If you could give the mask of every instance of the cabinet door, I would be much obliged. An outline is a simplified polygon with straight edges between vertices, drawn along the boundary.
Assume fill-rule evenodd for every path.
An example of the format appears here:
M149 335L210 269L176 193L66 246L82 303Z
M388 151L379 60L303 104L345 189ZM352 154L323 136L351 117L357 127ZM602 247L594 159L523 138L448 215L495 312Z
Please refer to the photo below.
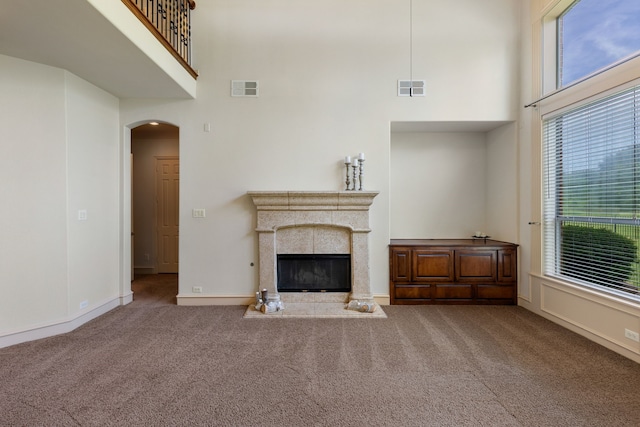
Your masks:
M414 249L412 252L412 281L416 281L420 282L427 281L431 282L436 281L449 281L453 280L453 275L454 271L453 264L453 251L448 250Z
M498 252L498 282L513 282L517 280L517 253L516 249L503 249Z
M399 282L407 282L411 280L411 251L408 249L392 249L390 254L391 260L391 269L390 273L392 281Z
M497 276L496 272L497 268L497 250L455 250L455 266L456 280L467 281L476 281L495 282Z

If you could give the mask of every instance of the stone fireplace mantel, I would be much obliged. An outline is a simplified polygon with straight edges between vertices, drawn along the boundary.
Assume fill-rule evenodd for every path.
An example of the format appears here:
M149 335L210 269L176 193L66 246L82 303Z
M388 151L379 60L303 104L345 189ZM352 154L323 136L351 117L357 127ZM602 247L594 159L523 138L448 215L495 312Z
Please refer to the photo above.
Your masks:
M289 297L295 303L316 302L323 298L328 302L346 302L353 300L373 302L369 271L369 248L368 235L371 231L369 223L369 209L379 192L373 191L248 191L257 210L257 227L259 250L259 275L260 289L266 289L271 293L278 294L277 283L277 255L286 253L309 254L319 253L330 254L346 253L351 254L352 289L350 293L300 293L292 295L279 294L285 303Z

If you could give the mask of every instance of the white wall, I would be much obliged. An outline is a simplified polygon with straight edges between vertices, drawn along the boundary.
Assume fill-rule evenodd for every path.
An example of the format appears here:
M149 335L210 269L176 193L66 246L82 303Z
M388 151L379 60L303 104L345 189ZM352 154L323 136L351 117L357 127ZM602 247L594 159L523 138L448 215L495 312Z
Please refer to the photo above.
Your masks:
M66 317L67 313L67 251L66 166L65 101L65 71L0 55L0 130L2 134L2 151L5 158L0 173L2 184L0 188L2 236L0 247L0 276L2 295L0 299L0 336Z
M414 77L427 79L427 96L423 98L397 98L396 80L409 78L409 2L381 0L303 2L292 0L201 1L192 15L195 65L199 71L197 100L189 101L122 100L120 123L124 126L151 119L166 121L180 126L181 189L180 294L190 294L192 286L203 286L202 297L251 296L258 284L258 270L249 264L257 261L255 209L245 192L252 190L342 190L344 183L344 155L366 152L366 189L381 191L372 206L370 239L373 293L388 296L388 246L390 235L390 121L511 121L517 118L518 106L519 21L520 3L509 0L414 1ZM230 98L231 79L252 79L260 81L260 98ZM194 220L189 214L193 208L206 208L208 217ZM211 123L211 132L203 132L204 123Z
M3 297L0 301L0 346L69 330L79 318L94 316L117 305L119 294L119 206L118 199L119 173L118 100L63 70L0 55L0 126L2 130L3 152L7 158L2 170L0 221L3 225L3 237L0 249L0 278ZM78 221L77 212L80 208L88 211L88 221ZM80 303L86 301L86 308L80 309Z
M486 206L487 155L485 132L436 132L406 133L398 132L391 134L391 169L390 202L391 238L468 238L478 231L483 231L492 236L495 231L487 227Z
M118 99L66 71L66 113L68 236L69 312L72 316L81 311L81 303L90 309L112 301L119 296L119 200L119 166ZM78 220L78 210L87 210L87 220Z
M513 122L502 126L487 133L486 152L486 174L487 178L485 182L486 220L486 228L492 237L498 240L519 243L519 232L523 223L519 221L518 194L519 177L518 170L518 143L517 124Z

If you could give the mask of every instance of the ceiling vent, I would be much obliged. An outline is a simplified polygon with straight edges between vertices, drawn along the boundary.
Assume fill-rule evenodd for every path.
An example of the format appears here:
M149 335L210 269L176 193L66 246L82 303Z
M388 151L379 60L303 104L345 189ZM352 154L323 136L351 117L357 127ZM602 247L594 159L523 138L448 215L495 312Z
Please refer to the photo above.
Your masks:
M231 96L236 97L259 97L259 88L258 81L232 80L231 83Z
M398 80L398 96L409 97L413 97L417 96L424 97L425 95L425 90L426 80Z

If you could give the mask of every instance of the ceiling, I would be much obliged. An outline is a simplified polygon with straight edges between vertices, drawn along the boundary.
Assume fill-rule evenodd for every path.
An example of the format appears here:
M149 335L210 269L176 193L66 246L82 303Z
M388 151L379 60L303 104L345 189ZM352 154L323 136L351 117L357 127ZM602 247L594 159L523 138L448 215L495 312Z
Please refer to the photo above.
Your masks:
M132 139L157 139L162 138L171 139L178 139L179 135L179 128L175 126L168 124L162 123L156 124L158 125L145 124L132 129L131 132Z
M2 2L0 10L0 54L23 59L67 70L112 94L120 98L191 98L182 87L117 29L86 0L8 0Z
M413 132L488 132L512 122L504 121L410 121L402 122L398 121L396 122L391 122L390 130L392 133L399 132L404 132L408 133Z

